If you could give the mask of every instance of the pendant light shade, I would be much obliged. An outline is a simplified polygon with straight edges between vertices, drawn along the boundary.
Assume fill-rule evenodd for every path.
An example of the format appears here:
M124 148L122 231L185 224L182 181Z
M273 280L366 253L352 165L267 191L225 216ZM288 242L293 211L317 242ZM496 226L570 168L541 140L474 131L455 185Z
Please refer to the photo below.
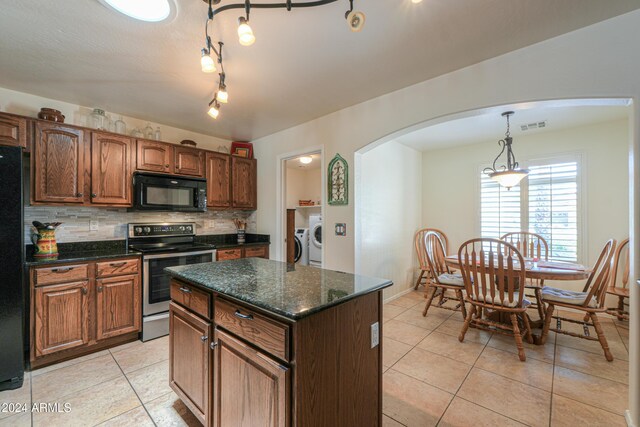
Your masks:
M510 124L509 117L515 113L512 111L508 111L501 114L507 119L507 130L505 134L505 138L497 142L503 148L493 162L493 166L485 168L483 172L489 176L493 180L497 182L502 186L508 189L519 184L521 180L529 174L529 170L519 168L519 164L516 160L512 150L512 145L513 139L510 135ZM496 168L496 164L506 149L506 165L501 165Z
M248 23L248 20L244 17L240 17L238 20L239 24L238 31L239 40L240 44L244 46L248 46L252 45L255 41L255 37L251 28Z
M208 73L212 73L216 71L215 61L211 57L209 53L206 49L202 49L201 62L201 66L202 72Z

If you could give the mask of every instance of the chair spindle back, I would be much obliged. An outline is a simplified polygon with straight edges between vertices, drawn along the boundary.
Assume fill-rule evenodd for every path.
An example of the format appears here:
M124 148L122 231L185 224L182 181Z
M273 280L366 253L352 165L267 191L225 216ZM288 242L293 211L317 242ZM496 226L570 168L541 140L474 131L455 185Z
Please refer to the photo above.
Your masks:
M429 270L429 263L427 257L425 245L425 234L429 232L435 233L441 237L441 239L444 243L444 251L446 256L448 248L448 239L445 233L440 230L432 228L425 228L417 231L414 239L414 243L419 264L421 270Z
M449 273L450 271L445 262L446 252L446 244L441 234L433 230L429 230L424 235L424 243L425 251L429 267L436 282L438 276L444 273Z
M622 240L616 248L615 253L612 259L612 266L610 274L609 287L612 288L618 288L627 289L629 282L629 271L630 267L629 248L629 239L627 238Z
M609 276L611 269L611 261L615 250L616 242L615 238L608 240L600 254L586 283L583 292L589 292L583 305L588 306L589 302L594 298L597 304L597 308L603 307L606 294L606 289L609 282Z
M548 260L549 252L548 244L544 237L535 233L527 232L521 231L523 232L513 232L504 234L501 238L501 240L505 241L515 246L525 258L536 258L539 260Z

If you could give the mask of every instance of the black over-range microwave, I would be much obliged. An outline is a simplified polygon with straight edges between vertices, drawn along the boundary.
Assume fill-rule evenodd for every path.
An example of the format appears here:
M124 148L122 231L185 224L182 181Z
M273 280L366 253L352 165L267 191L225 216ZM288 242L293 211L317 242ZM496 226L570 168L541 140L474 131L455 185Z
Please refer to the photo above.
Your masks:
M132 210L159 211L203 212L207 210L206 189L206 180L201 178L191 178L177 177L169 175L145 173L135 173L133 177L134 201Z

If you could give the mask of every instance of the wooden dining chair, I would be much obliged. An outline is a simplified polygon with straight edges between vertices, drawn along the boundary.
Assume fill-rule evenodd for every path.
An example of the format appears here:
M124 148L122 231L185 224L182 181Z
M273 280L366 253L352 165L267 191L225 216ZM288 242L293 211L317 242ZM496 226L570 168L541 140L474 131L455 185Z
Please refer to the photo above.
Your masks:
M618 303L617 307L611 307L607 309L607 313L616 317L620 320L629 320L629 312L624 307L629 304L624 301L629 298L629 271L630 267L629 248L629 238L622 240L617 247L613 256L609 282L606 293L618 297Z
M534 343L526 310L530 302L524 298L524 293L520 291L520 286L525 283L526 276L524 258L516 247L502 240L486 238L476 238L467 241L460 246L458 256L466 292L466 302L471 304L458 339L462 342L468 329L472 325L477 328L514 337L520 361L525 361L526 357L523 345L523 337L530 343ZM497 320L491 320L473 315L479 310L492 310L499 315ZM524 330L520 331L519 318L522 320Z
M610 239L605 245L584 287L582 292L572 291L545 286L542 290L542 302L547 304L545 317L545 321L541 338L541 344L545 343L550 331L588 340L599 341L608 361L614 361L602 327L596 313L607 312L604 304L611 266L611 262L616 244L615 239ZM583 321L552 315L556 306L581 311L585 313ZM584 333L580 334L562 329L562 321L574 323L583 325ZM590 336L588 326L593 326L598 337ZM556 328L550 328L552 319L556 319Z
M426 251L424 243L425 243L424 237L427 232L433 232L439 235L444 243L445 255L449 246L448 239L445 233L440 230L433 228L425 228L420 230L415 234L414 241L415 248L419 264L420 271L419 276L415 284L414 289L416 291L421 284L428 284L431 278L431 274L429 268L429 264L427 258Z
M534 258L541 260L548 261L549 253L549 247L545 238L539 234L523 231L518 232L512 232L504 234L500 239L515 246L524 258ZM535 298L536 303L529 307L537 309L540 319L544 322L544 309L539 302L541 299L541 289L544 285L544 280L538 280L528 279L526 283L525 287L529 289L533 289L534 295L525 294L525 297Z
M462 276L458 274L453 274L445 262L446 252L445 240L438 231L430 230L424 233L424 244L427 261L431 278L427 284L427 301L422 314L426 316L436 294L440 291L437 307L455 311L461 311L464 320L467 314L463 294L464 284ZM459 302L455 307L451 307L443 305L449 300L454 300ZM447 290L453 291L455 297L445 295Z

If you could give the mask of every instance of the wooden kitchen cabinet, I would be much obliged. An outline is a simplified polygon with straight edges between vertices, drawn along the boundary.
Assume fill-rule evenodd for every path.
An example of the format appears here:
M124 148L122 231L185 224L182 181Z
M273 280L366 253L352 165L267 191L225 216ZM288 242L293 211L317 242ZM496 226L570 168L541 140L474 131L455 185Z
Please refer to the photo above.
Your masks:
M169 378L171 387L198 419L206 426L211 425L211 413L210 409L211 401L212 384L209 380L212 358L212 350L211 346L212 338L211 323L203 319L172 302L169 315L170 323L169 357L170 369Z
M231 166L231 156L221 153L207 152L205 158L205 168L207 183L207 207L227 208L231 206L230 192L231 192L230 170Z
M4 113L0 113L0 145L16 146L26 148L27 146L27 119L23 117Z
M165 173L173 173L174 167L174 157L173 153L174 147L173 145L156 141L138 139L136 142L137 146L137 152L136 169L138 170Z
M89 301L88 294L90 283L86 280L77 282L37 287L34 291L35 320L34 329L35 333L34 340L35 353L37 357L89 344Z
M85 160L88 151L85 145L85 132L80 129L63 125L53 122L35 121L33 152L31 157L32 177L32 201L37 202L60 203L84 203L85 181Z
M255 257L269 259L269 243L254 245L246 247L242 246L233 247L229 247L222 249L218 249L216 253L216 260L219 261Z
M215 340L214 383L214 414L216 426L255 426L284 427L288 425L290 381L289 376L290 370L267 355L251 347L221 330L215 330Z
M133 140L127 137L106 133L94 132L91 137L91 203L96 204L117 205L132 206L132 182L133 144Z
M204 156L204 152L198 149L176 145L173 147L174 157L174 173L180 175L186 175L200 177L205 177Z
M234 156L231 156L231 167L232 177L231 181L232 195L232 207L239 209L253 210L257 209L257 164L255 159L247 159Z
M35 368L82 355L137 339L141 324L141 299L140 258L97 260L92 262L57 264L39 264L30 268L31 296L30 316L31 320L31 367Z
M98 279L96 283L96 339L100 340L140 330L141 316L141 299L140 278L138 274Z

